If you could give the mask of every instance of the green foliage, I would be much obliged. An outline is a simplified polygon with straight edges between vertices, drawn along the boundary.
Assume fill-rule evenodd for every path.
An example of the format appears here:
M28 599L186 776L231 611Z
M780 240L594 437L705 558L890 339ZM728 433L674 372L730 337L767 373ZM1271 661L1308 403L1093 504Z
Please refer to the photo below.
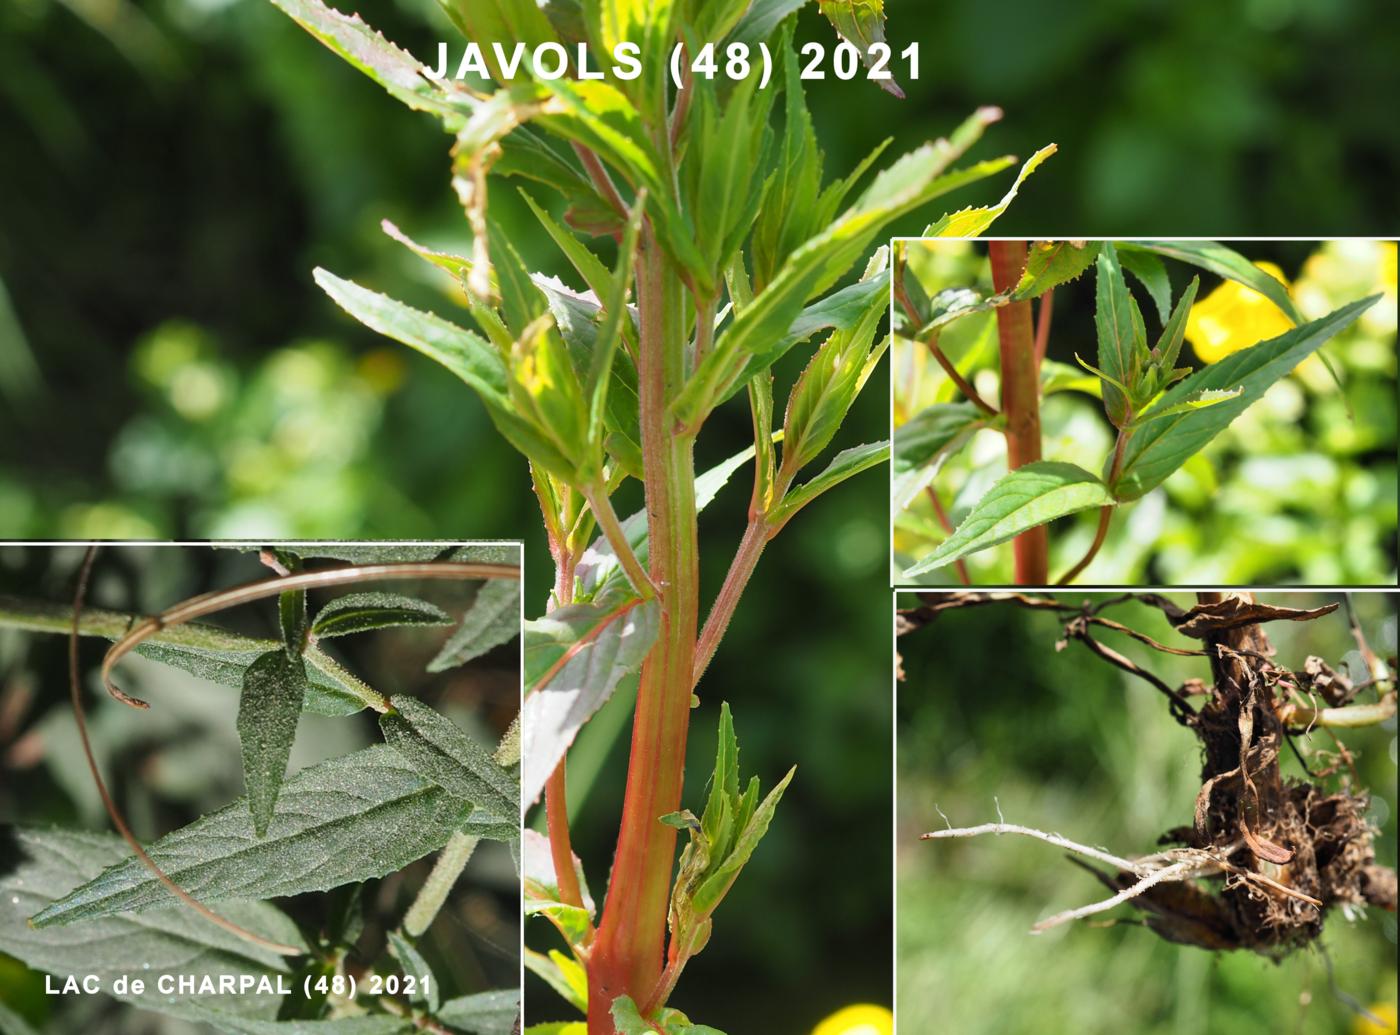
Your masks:
M909 569L906 574L914 576L952 562L966 554L1006 542L1025 531L1077 511L1115 505L1115 500L1108 487L1099 478L1072 464L1050 461L1042 461L1026 465L1010 473L982 498L959 527L938 549Z
M434 872L419 899L440 895L431 907L414 902L421 920L406 930L390 929L390 953L418 983L405 993L421 1016L460 1031L507 1035L519 1014L517 991L450 997L409 936L426 930L479 840L513 847L520 839L518 783L509 736L495 756L472 735L415 695L381 695L340 660L362 636L405 625L400 636L417 636L453 620L437 602L387 593L341 593L319 609L314 623L306 623L305 588L273 594L286 642L249 640L212 625L170 625L156 633L142 667L118 669L119 681L153 677L166 688L151 714L159 717L170 685L188 681L181 670L242 686L236 722L247 794L149 843L149 864L114 836L30 828L20 835L20 867L1 881L6 891L0 911L0 950L53 975L97 973L110 993L116 977L142 977L147 990L122 996L139 1005L220 1030L252 1033L387 1035L417 1029L414 1020L375 1010L346 1013L338 995L303 995L302 977L343 981L345 956L360 940L364 925L357 920L362 884L384 878L398 888L404 868L448 844L458 869ZM356 707L331 713L344 715L368 706L379 711L385 744L357 747L358 737L320 731L312 765L294 737L312 687L308 676L317 664L333 675ZM282 976L293 992L231 995L157 991L155 981L162 974ZM7 596L0 625L51 633L67 632L72 620L59 609ZM383 543L371 549L289 545L266 550L284 568L307 575L306 556L325 551L390 566L401 558ZM406 550L425 560L456 556L519 564L518 546L434 544ZM82 635L116 637L132 626L132 616L100 611L83 613ZM165 879L236 926L222 927L174 897ZM89 725L100 758L105 752L102 730L111 728L106 714ZM315 893L335 891L324 926L312 918L322 911ZM284 898L296 903L300 928L270 902ZM457 636L463 656L482 653L471 635ZM192 743L200 771L212 769L208 749ZM476 633L500 643L502 630L485 624ZM336 659L318 641L335 636ZM154 731L138 721L140 741L149 741ZM332 577L341 585L351 573L338 566ZM250 943L239 929L271 942ZM159 549L174 561L179 547ZM245 561L233 551L219 559Z
M1218 242L1133 242L1031 242L1026 270L1015 290L988 295L977 285L918 284L912 266L905 272L906 302L919 308L917 330L905 313L896 328L912 338L935 336L956 356L967 329L1000 307L1057 289L1059 305L1073 304L1076 277L1095 265L1094 324L1098 345L1095 367L1075 356L1096 379L1091 383L1051 359L1041 365L1042 396L1064 391L1097 396L1118 441L1094 457L1088 436L1078 432L1070 449L1056 449L1053 434L1045 434L1045 451L1075 487L1042 485L1042 463L1022 467L992 484L981 478L980 495L953 504L963 514L955 532L927 526L918 536L931 543L904 564L904 575L914 579L964 556L1081 510L1128 504L1147 495L1185 467L1199 476L1201 451L1324 344L1346 334L1381 299L1378 295L1345 304L1312 320L1303 319L1285 284ZM1164 257L1201 268L1261 295L1297 325L1275 337L1235 338L1228 355L1208 355L1212 362L1198 370L1179 365L1185 341L1198 311L1199 277L1193 277L1174 302ZM967 403L939 402L921 412L897 416L895 488L897 509L922 508L918 494L928 486L940 492L939 472L984 428L1005 427L1010 418L984 419ZM1128 268L1153 300L1164 324L1153 345L1124 271ZM1104 543L1114 515L1109 513L1092 540L1079 539L1076 547L1092 561ZM1211 316L1211 320L1240 320L1240 336L1252 332L1246 316ZM896 520L896 551L903 551L899 527L903 519ZM1057 411L1045 405L1046 421L1054 421ZM1084 469L1101 468L1101 482ZM1108 577L1110 581L1132 581L1127 574Z
M308 684L305 665L300 656L277 649L259 657L245 671L240 701L238 731L242 744L248 803L256 835L259 839L266 835L281 787Z

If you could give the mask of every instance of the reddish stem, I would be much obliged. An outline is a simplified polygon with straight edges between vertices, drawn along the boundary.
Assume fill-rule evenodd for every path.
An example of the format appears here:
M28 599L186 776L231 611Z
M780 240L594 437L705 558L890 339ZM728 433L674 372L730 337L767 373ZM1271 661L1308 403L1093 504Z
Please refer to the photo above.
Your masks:
M1030 302L1016 302L997 308L1002 381L1001 410L1005 417L1009 467L1012 471L1042 458L1039 406L1039 372ZM1040 526L1019 535L1014 541L1015 580L1018 585L1044 585L1048 580L1048 540L1045 526ZM993 284L998 293L1011 291L1021 278L1026 264L1027 246L1026 241L991 241L989 247Z
M932 504L936 516L945 531L950 535L954 532L954 526L935 489L931 485L926 487L926 493ZM964 559L960 558L955 561L955 566L960 582L965 586L971 586L970 574Z
M583 908L582 892L574 865L567 811L566 780L566 764L562 759L546 784L546 812L548 836L560 899L565 904Z

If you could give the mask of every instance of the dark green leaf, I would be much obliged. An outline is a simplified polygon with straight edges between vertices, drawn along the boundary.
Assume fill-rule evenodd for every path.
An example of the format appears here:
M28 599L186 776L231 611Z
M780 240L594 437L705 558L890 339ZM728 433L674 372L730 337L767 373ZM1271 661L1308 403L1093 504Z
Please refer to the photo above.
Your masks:
M444 1004L437 1013L437 1018L456 1030L474 1035L511 1035L514 1025L520 1014L520 993L515 988L469 995L453 999Z
M1200 370L1165 393L1157 406L1168 409L1205 391L1244 389L1236 399L1147 422L1129 440L1121 475L1114 487L1119 500L1137 499L1158 485L1265 393L1269 387L1370 308L1381 296L1374 296L1343 307L1318 320L1303 325L1273 339L1232 354Z
M1113 504L1113 497L1100 479L1070 463L1042 461L1026 465L1006 475L978 502L959 528L931 554L919 561L904 574L908 578L928 572L968 554L1005 542L1030 529L1072 513Z
M987 425L985 415L970 402L934 404L894 430L892 462L892 505L896 512L907 508L918 494L933 480L945 459L959 450L976 431Z
M1106 242L1097 258L1096 323L1098 342L1098 369L1104 377L1103 396L1106 411L1111 422L1118 427L1126 425L1132 418L1130 403L1124 389L1132 390L1140 366L1141 356L1146 350L1145 335L1140 314L1126 285L1114 246Z
M451 623L451 617L439 607L429 602L404 595L378 592L349 594L336 598L319 611L312 625L313 634L321 638L337 637L388 627L421 626L439 626Z
M503 819L519 817L518 781L514 774L496 762L489 751L472 741L455 723L415 698L404 695L396 695L389 700L393 710L380 716L380 725L387 743L421 774L456 796Z
M433 972L416 947L407 937L396 930L392 930L387 934L390 951L400 964L404 976L414 979L414 991L410 998L415 1002L423 1004L431 1011L436 1011L440 1003L440 992L439 983Z
M130 856L128 846L116 835L19 828L15 835L21 857L14 869L0 877L0 951L37 970L64 977L75 974L96 974L106 989L121 975L151 976L143 993L119 997L141 1007L186 1016L200 1007L225 1011L228 1016L275 1017L278 1003L277 996L221 995L179 997L174 1002L156 990L154 976L165 973L196 976L241 975L274 980L289 973L287 960L222 929L164 893L163 908L109 916L71 928L33 929L26 920ZM272 904L232 900L221 905L221 912L234 922L264 936L292 946L302 943L295 925ZM247 806L239 806L239 818L247 829Z
M410 1020L383 1015L338 1018L323 1020L263 1020L236 1018L218 1011L191 1011L189 1017L203 1021L224 1035L414 1035L418 1030ZM301 990L297 989L291 994L301 996Z
M1284 284L1229 247L1214 241L1147 241L1141 242L1124 242L1121 247L1127 251L1142 250L1191 264L1247 286L1269 298L1297 325L1304 321Z
M305 769L285 781L266 839L257 839L243 798L156 841L148 850L152 860L194 896L209 902L231 898L270 898L324 890L389 874L442 847L455 831L500 838L506 834L498 820L470 818L471 806L417 773L390 747L379 745ZM140 861L131 856L38 913L33 922L40 928L169 905L172 896Z
M521 630L521 586L518 580L493 580L482 585L460 624L438 654L428 665L428 672L438 672L461 665L516 637Z
M1160 320L1164 325L1169 321L1172 310L1172 291L1170 279L1164 265L1158 257L1150 252L1133 250L1127 241L1118 245L1118 259L1123 270L1134 275L1147 291L1156 306Z
M202 679L236 689L242 688L246 671L257 658L274 649L282 649L274 640L247 640L248 650L221 650L147 641L136 648L135 653L143 657L178 668ZM365 701L335 674L322 668L322 659L313 651L304 657L309 682L304 702L305 709L313 714L338 717L354 714L365 707Z
M261 656L250 665L244 674L237 725L241 744L247 798L257 837L264 837L271 820L284 776L308 684L305 666L300 656L290 656L283 650L275 650Z

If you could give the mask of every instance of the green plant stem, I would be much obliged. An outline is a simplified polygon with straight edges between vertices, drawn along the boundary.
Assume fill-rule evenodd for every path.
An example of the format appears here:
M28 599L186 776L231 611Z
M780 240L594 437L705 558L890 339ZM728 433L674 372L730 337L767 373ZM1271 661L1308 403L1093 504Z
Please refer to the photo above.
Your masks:
M589 965L589 1035L612 1035L611 1002L623 993L642 1003L650 997L662 974L670 879L675 856L676 830L659 822L659 817L680 808L698 618L698 570L693 438L676 429L668 408L684 382L685 336L682 327L682 286L648 228L645 232L637 271L640 318L639 395L651 577L659 592L660 626L657 640L643 663L634 720L622 820L606 903Z
M1015 302L996 309L1001 361L1001 409L1005 416L1009 469L1014 470L1043 458L1039 409L1040 385L1030 302ZM1018 585L1044 585L1048 579L1048 538L1045 526L1039 526L1016 537L1013 543L1015 562L1015 580ZM1020 280L1026 264L1027 246L1025 241L993 241L988 244L994 289L999 293L1010 292Z
M402 926L406 933L416 939L425 933L440 911L453 887L472 856L479 841L476 837L458 832L453 834L439 855L427 879L403 919Z

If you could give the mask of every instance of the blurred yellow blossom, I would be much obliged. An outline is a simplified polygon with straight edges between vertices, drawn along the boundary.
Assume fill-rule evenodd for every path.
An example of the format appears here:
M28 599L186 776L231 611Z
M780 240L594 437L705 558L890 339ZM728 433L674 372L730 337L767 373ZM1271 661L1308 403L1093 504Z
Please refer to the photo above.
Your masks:
M1395 1004L1376 1004L1368 1007L1368 1011L1383 1023L1378 1024L1364 1016L1358 1016L1354 1019L1352 1030L1354 1035L1396 1035L1397 1029L1397 1013Z
M1227 280L1192 307L1185 334L1200 359L1207 363L1213 363L1228 355L1285 333L1294 326L1288 317L1267 297L1232 280ZM1277 265L1267 262L1257 262L1256 266L1288 287L1287 278Z
M1394 241L1385 241L1380 243L1381 255L1380 263L1381 273L1381 285L1383 290L1393 297L1397 295L1397 252L1400 251L1400 246Z
M885 1007L869 1004L858 1004L841 1009L824 1019L813 1031L812 1035L892 1035L894 1028L893 1013Z

